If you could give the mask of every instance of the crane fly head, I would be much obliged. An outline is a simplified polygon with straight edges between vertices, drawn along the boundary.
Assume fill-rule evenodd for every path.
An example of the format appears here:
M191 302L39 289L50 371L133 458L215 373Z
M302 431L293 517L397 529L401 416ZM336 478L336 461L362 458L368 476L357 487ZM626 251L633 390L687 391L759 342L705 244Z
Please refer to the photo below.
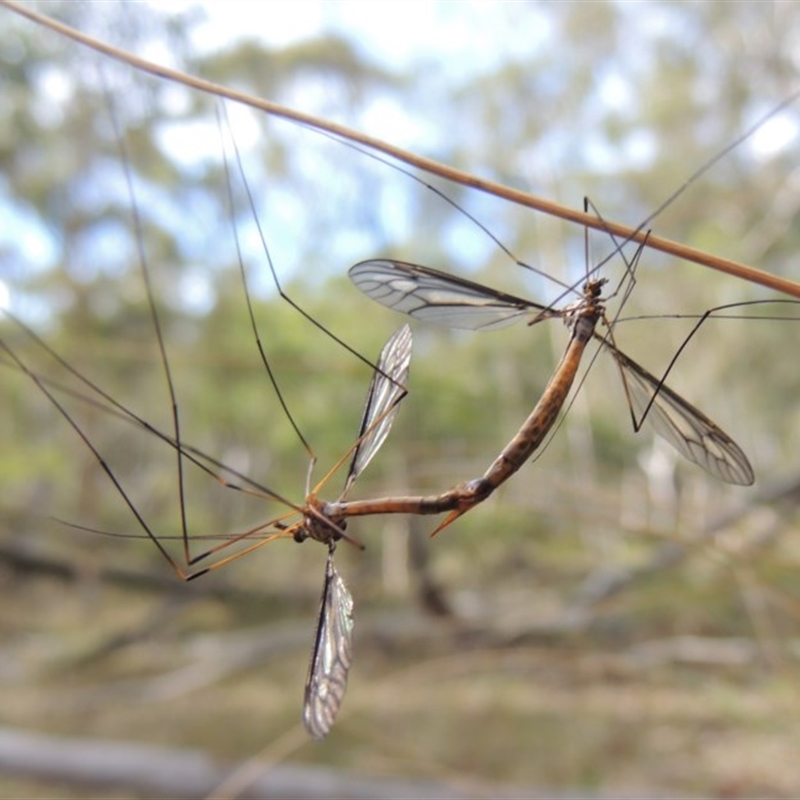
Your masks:
M608 278L598 278L587 280L583 287L583 300L598 300L601 296L604 285L608 282Z

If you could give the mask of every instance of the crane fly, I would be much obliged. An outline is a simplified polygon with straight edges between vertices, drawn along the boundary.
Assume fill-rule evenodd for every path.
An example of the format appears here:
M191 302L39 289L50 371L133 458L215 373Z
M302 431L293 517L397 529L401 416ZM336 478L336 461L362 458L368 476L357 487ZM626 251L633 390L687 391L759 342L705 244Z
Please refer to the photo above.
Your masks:
M754 473L747 457L734 440L706 416L664 383L680 352L711 311L704 314L676 354L663 377L658 379L621 351L613 342L613 332L600 299L600 291L605 281L591 277L617 252L625 262L631 283L624 293L623 305L632 288L634 279L633 264L626 259L623 248L723 155L758 129L752 128L695 172L638 226L631 237L621 242L608 230L614 245L614 251L588 273L582 299L562 309L542 305L433 268L390 258L370 259L355 264L348 271L350 279L359 290L383 306L420 320L458 329L477 330L496 330L526 318L530 326L544 319L561 318L573 329L573 336L566 354L540 401L519 432L483 477L463 486L484 485L484 481L497 474L499 483L490 483L490 492L522 465L518 457L509 458L508 450L526 460L536 449L554 422L574 378L570 371L570 351L575 343L574 319L578 309L594 308L588 319L596 314L589 336L614 358L618 365L635 432L648 420L655 432L672 445L681 455L724 482L746 486L754 484ZM451 206L459 210L520 266L526 266L482 223L437 189L429 187ZM597 334L596 325L602 318L608 330L606 335ZM641 242L634 260L635 264L646 244L649 231ZM541 437L525 433L540 427L544 429ZM459 514L455 511L434 533ZM584 342L574 366L576 370L585 346ZM568 382L567 392L562 393L557 387ZM558 281L569 293L574 288ZM446 502L447 492L439 500Z
M10 345L0 338L0 347L17 367L31 379L62 415L99 460L117 489L145 527L146 532L182 579L193 580L278 538L290 538L299 543L311 538L328 546L325 575L312 652L304 693L303 723L310 736L320 739L329 732L343 700L352 657L353 605L352 596L334 564L334 553L337 543L344 538L354 542L344 532L347 513L331 517L326 514L327 505L316 499L316 492L351 452L351 458L340 499L341 503L361 473L371 461L388 436L402 400L405 396L412 349L412 334L408 325L404 325L393 334L383 348L370 384L357 438L352 447L308 496L304 507L285 502L301 514L301 520L287 526L281 517L247 532L226 538L223 543L192 559L192 563L197 563L220 550L245 539L256 538L254 543L196 571L184 572L174 561L131 503L120 482L107 466L87 435L77 424L56 396L57 391L77 394L38 375L25 364ZM145 429L177 449L179 443L106 396L109 405L101 405L96 399L83 395L78 397ZM208 472L205 461L223 467L218 461L183 442L184 457ZM280 497L263 487L259 488L275 500ZM275 532L261 535L269 527L275 527Z
M349 270L350 278L359 289L372 299L392 309L422 320L462 329L489 330L500 328L526 318L532 323L545 318L560 317L568 320L574 309L555 310L438 270L391 259L361 261ZM685 457L722 481L737 485L752 485L755 475L746 456L733 439L696 408L617 348L607 336L602 336L593 329L590 335L617 361L632 404L632 418L636 431L647 419L656 432Z

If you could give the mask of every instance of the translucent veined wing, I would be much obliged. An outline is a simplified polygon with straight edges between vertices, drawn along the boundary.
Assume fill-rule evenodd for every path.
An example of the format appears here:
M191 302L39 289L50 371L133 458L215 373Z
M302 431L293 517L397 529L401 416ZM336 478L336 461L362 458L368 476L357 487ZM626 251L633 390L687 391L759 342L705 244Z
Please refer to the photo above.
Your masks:
M477 283L430 268L390 259L380 259L361 262L351 267L348 274L356 287L372 299L394 310L408 314L417 319L461 329L488 330L504 327L534 313L544 316L558 316L558 314L530 301L497 291Z
M330 731L345 694L349 669L352 661L353 601L350 592L335 568L333 560L333 547L328 554L325 578L313 651L305 688L303 715L303 723L309 735L316 739L322 739Z
M382 350L378 362L378 369L373 374L369 388L358 436L358 444L354 452L345 483L344 492L346 493L350 486L371 460L388 435L398 410L400 401L405 397L412 351L412 335L409 325L404 325L391 336Z
M617 360L623 369L635 415L641 420L647 410L645 419L659 435L671 444L686 458L721 480L731 484L750 485L754 482L754 473L746 456L736 443L712 421L638 364L626 356L608 342L600 339Z

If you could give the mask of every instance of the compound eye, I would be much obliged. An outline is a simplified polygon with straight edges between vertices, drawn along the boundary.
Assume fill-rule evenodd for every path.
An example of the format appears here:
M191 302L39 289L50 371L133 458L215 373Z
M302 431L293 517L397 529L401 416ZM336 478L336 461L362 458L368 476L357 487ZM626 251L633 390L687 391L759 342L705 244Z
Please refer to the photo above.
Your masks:
M295 542L300 543L304 542L308 538L308 534L306 530L305 526L299 528L293 533L293 538Z

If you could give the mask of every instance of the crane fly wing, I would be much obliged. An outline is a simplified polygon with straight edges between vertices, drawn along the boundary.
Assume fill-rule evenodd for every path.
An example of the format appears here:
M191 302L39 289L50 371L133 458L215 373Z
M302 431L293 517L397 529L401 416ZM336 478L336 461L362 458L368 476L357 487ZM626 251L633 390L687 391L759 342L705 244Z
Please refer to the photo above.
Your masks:
M353 597L333 564L333 548L328 553L325 582L322 595L313 651L305 688L303 714L303 723L311 738L320 739L327 735L341 706L346 689L348 674L352 659L353 611Z
M412 351L412 334L409 325L404 325L391 336L382 350L378 362L378 369L373 373L358 434L358 443L354 451L344 488L345 493L382 445L388 435L398 410L400 401L405 397Z
M601 337L597 337L606 345L624 371L635 415L641 420L647 411L646 419L657 433L676 448L683 456L724 482L740 485L751 485L754 481L754 473L746 456L739 446L711 420L650 373Z
M390 259L379 259L361 262L351 267L348 274L356 287L372 299L390 308L424 321L437 323L452 328L479 330L491 330L507 326L534 312L547 316L554 315L551 311L530 301L497 291L477 283L430 268Z

